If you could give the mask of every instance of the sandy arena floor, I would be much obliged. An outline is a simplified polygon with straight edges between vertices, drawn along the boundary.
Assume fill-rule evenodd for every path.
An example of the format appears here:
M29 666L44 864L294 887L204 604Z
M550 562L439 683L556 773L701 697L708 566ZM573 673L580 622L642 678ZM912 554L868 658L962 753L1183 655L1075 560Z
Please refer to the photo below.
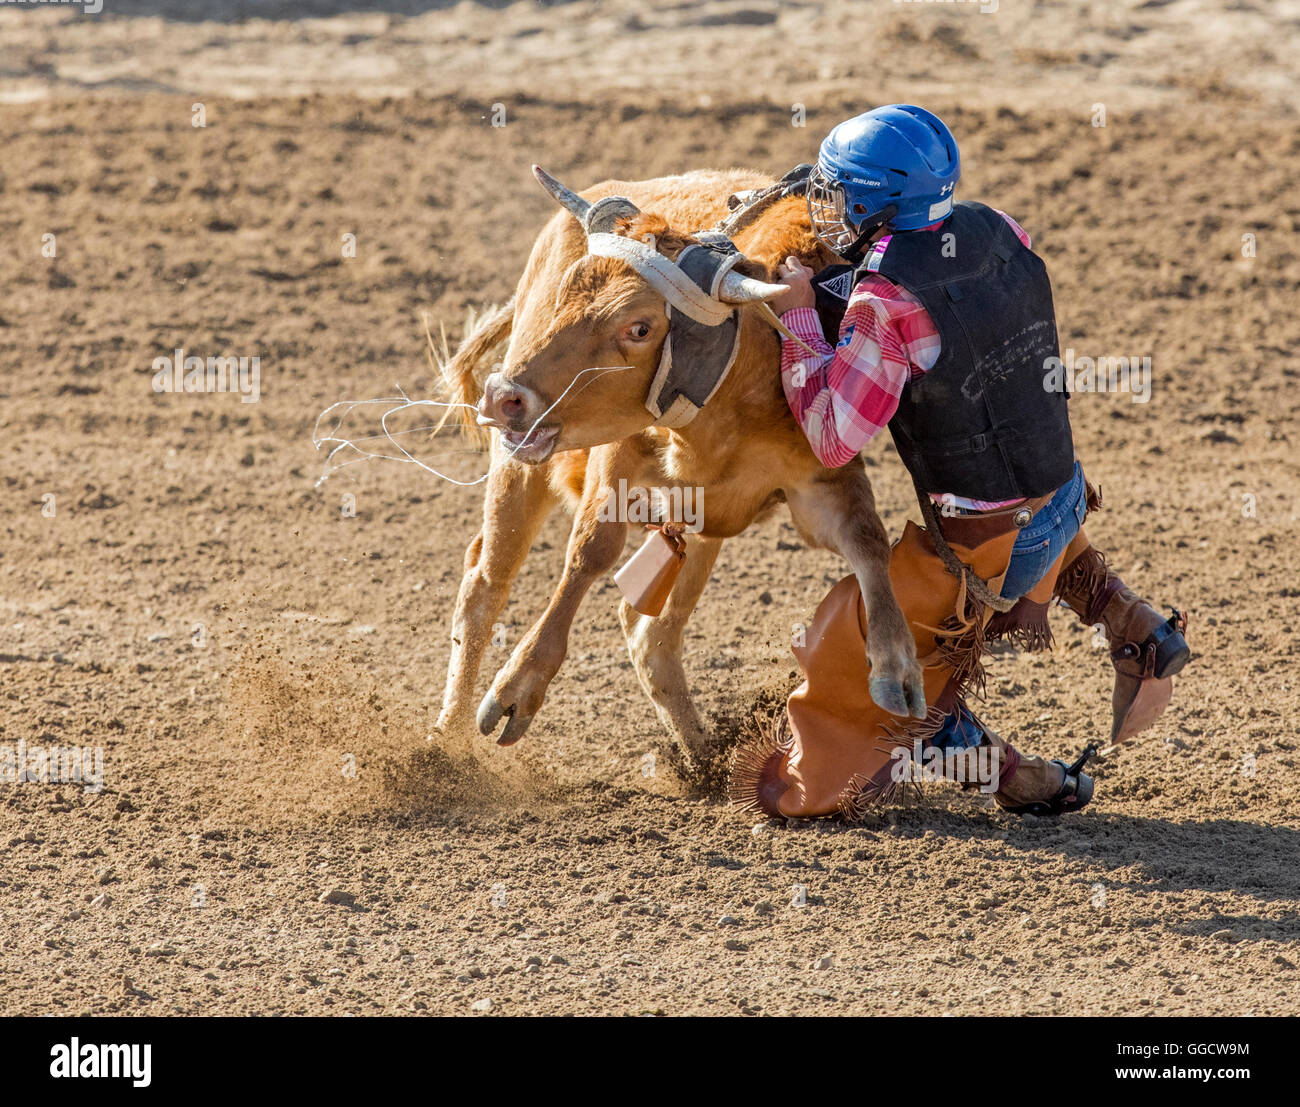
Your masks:
M0 412L5 541L0 546L0 745L102 747L104 787L0 784L0 1013L539 1013L1300 1014L1300 693L1297 689L1300 281L1297 3L1131 4L874 5L855 44L841 32L849 4L669 3L434 5L411 2L358 13L345 4L245 5L139 3L140 17L0 10ZM316 415L338 399L435 394L422 319L457 335L467 308L507 297L551 205L526 171L537 160L573 184L738 164L778 172L808 158L839 119L888 100L919 100L943 115L963 142L963 197L990 200L1022 220L1053 273L1063 344L1082 354L1151 356L1151 399L1081 394L1071 403L1078 449L1107 502L1092 531L1126 577L1158 601L1190 608L1194 658L1166 716L1139 744L1101 765L1093 807L1076 818L1019 821L951 788L855 825L762 823L687 791L663 767L661 731L625 656L611 580L590 595L545 708L523 744L466 755L431 742L463 549L475 530L481 495L393 462L351 466L317 488ZM726 730L768 686L793 675L788 635L846 569L833 555L805 550L781 513L727 545L689 633L687 662L701 702ZM1070 756L1109 726L1109 677L1090 633L1057 612L1055 655L995 654L984 712L1010 738L1048 756ZM154 394L152 361L175 350L262 357L262 397ZM482 688L544 604L561 565L568 522L557 515L546 526L506 611L506 646L489 655ZM867 450L890 532L909 516L908 485L891 446ZM433 442L422 452L464 479L484 471L484 457ZM342 234L356 235L357 257L340 258Z

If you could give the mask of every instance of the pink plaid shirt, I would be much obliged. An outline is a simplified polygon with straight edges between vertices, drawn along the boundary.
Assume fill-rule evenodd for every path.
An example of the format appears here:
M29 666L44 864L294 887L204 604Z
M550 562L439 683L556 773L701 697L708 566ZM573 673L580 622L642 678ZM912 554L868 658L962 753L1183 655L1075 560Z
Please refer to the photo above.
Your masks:
M828 468L847 464L893 418L904 386L933 367L941 351L940 337L931 318L913 294L875 273L859 282L850 296L835 350L826 342L817 313L813 308L796 308L781 315L782 323L817 353L815 357L793 341L782 339L782 383L789 404L817 456ZM932 491L935 501L979 512L1005 506L1007 502L976 501ZM1012 218L999 212L1027 248L1031 239Z

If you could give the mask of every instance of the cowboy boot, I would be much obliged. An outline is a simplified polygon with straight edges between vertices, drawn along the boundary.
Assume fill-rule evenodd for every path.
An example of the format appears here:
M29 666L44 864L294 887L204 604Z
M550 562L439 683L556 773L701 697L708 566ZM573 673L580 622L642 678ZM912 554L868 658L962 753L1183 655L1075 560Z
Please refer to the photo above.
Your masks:
M994 799L998 806L1009 813L1021 815L1051 816L1079 811L1091 801L1094 787L1092 778L1081 770L1096 747L1089 747L1080 758L1070 765L1059 759L1049 761L1038 756L1023 753L985 727L984 745L993 746L995 762L1000 768Z
M956 709L967 725L967 737L979 739L974 746L944 749L943 776L968 790L978 787L982 792L991 790L999 808L1012 814L1046 816L1078 811L1089 803L1093 794L1093 779L1081 771L1096 747L1091 745L1072 765L1021 752L992 731L964 704L959 704Z
M1134 593L1108 568L1103 554L1090 545L1082 529L1066 552L1065 563L1055 593L1087 626L1101 625L1107 636L1116 677L1112 700L1112 744L1124 743L1151 725L1165 710L1172 695L1172 679L1190 660L1190 651L1183 634L1188 619L1176 607L1168 619Z

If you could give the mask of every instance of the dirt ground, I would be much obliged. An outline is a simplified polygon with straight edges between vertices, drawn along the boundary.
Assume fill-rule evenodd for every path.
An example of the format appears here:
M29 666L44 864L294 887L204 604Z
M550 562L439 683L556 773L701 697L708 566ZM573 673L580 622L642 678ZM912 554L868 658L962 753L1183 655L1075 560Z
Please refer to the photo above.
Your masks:
M858 44L842 32L850 5L678 4L630 4L242 5L137 3L138 16L0 10L0 464L6 508L0 558L0 746L102 748L103 790L56 783L0 783L0 1012L7 1014L1300 1014L1300 696L1296 684L1300 230L1296 4L1134 4L871 5ZM463 551L480 514L480 492L391 461L349 466L327 480L311 435L318 414L337 400L436 393L423 322L457 335L468 308L506 298L551 204L526 171L537 160L572 184L737 164L777 172L808 158L838 120L888 100L921 100L948 120L964 146L963 197L991 201L1023 221L1053 274L1063 344L1084 355L1152 357L1151 397L1078 394L1071 403L1078 451L1107 501L1091 532L1125 576L1158 602L1190 608L1194 659L1159 725L1099 768L1095 803L1077 818L1017 820L951 788L855 824L759 822L676 782L621 641L612 580L589 596L542 714L519 747L462 750L431 741ZM793 686L789 635L846 569L833 554L805 549L781 513L727 544L688 635L687 662L700 701L727 732L766 688ZM1109 668L1088 631L1056 612L1054 655L995 654L983 714L1017 745L1068 757L1109 728ZM153 391L154 358L186 353L261 357L261 398ZM545 604L561 564L568 520L548 521L513 595L481 687ZM867 449L881 511L894 534L909 515L908 485L891 446ZM467 480L487 463L457 443L414 436L420 456Z

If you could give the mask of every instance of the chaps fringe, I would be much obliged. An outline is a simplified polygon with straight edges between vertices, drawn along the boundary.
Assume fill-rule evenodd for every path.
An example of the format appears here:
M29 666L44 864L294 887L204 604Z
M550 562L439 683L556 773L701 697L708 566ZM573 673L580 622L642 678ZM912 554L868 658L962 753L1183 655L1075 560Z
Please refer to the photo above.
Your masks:
M750 717L755 736L740 741L733 750L728 769L728 798L733 805L743 811L767 815L759 801L760 792L768 773L773 770L777 758L789 750L793 743L793 735L790 729L785 702L781 701L767 711L758 710Z
M927 805L921 781L908 778L895 780L891 771L889 779L884 781L870 779L857 773L842 792L839 802L839 814L845 821L858 821L877 807L890 803ZM890 751L901 746L910 750L918 740L922 745L941 729L947 717L947 712L931 706L925 719L913 721L898 728L886 727L884 741L875 747L882 752Z
M1109 570L1105 555L1094 547L1090 547L1060 572L1052 593L1061 603L1075 611L1083 621L1091 625L1098 621L1100 613L1090 610L1094 603L1094 597L1105 597L1103 590L1108 578Z
M953 688L958 698L963 699L970 693L984 699L986 680L986 670L982 660L987 645L983 606L973 600L968 600L965 617L950 616L939 625L936 646L938 655L953 673L949 687Z
M1010 611L994 613L985 629L985 641L1011 640L1026 651L1051 650L1054 645L1054 638L1048 619L1048 605L1022 597Z
M1101 509L1103 505L1101 489L1090 482L1085 478L1085 502L1087 515Z
M856 774L846 787L839 800L838 815L846 822L860 821L879 807L892 804L907 805L913 803L924 805L924 799L920 781L890 779L880 785L864 778L863 774Z

